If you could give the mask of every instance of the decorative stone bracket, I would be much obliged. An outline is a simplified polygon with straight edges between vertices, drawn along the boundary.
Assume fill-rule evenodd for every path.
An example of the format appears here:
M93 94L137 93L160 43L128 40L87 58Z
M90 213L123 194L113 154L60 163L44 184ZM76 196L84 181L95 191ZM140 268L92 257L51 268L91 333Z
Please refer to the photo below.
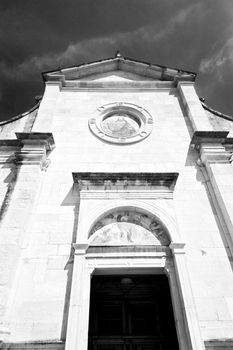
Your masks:
M197 149L200 153L200 157L203 164L210 163L228 163L232 160L233 148L233 138L227 138L229 131L196 131L193 136L191 142L191 146Z
M39 164L42 169L46 169L49 164L49 162L47 158L47 154L55 147L52 133L16 133L17 138L21 141L23 147L21 148L20 152L15 153L17 164Z
M72 245L74 249L75 253L75 255L85 255L87 250L89 246L88 242L83 242L85 243L73 243L73 245Z
M169 246L171 250L173 253L173 255L181 254L185 254L185 243L181 242L171 242Z
M49 164L47 157L48 153L52 151L55 146L53 137L52 133L22 133L16 133L17 140L1 140L0 143L1 158L2 162L11 162L15 161L17 165L28 164L33 165L37 164L40 165L41 169L45 169Z

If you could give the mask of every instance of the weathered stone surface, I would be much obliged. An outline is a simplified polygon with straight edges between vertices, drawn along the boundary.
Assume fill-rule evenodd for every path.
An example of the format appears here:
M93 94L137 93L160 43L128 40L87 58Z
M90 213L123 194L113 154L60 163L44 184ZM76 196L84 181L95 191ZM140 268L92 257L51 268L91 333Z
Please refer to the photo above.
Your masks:
M87 277L95 268L132 269L165 272L169 277L173 297L175 319L182 350L202 350L205 343L206 349L231 349L233 334L233 277L232 273L233 241L232 221L233 213L233 172L228 157L232 152L232 146L227 138L227 130L213 130L192 85L193 75L182 73L187 84L180 82L178 89L174 78L178 73L171 70L154 72L151 76L142 76L141 68L134 72L97 72L84 76L69 72L48 82L31 134L25 134L21 123L14 123L14 132L18 132L18 142L9 143L1 141L3 165L0 169L0 190L4 212L0 225L0 309L1 323L11 331L4 334L5 345L12 343L11 348L28 349L63 349L65 344L58 341L66 335L68 309L72 310L68 336L74 335L69 339L69 349L85 349L88 320L88 290L90 282ZM153 125L150 135L140 142L133 144L110 144L92 134L88 126L88 121L100 106L121 101L143 107L153 117ZM95 242L88 248L90 234L96 235L95 224L105 221L108 214L129 210L150 215L160 225L158 229L168 234L166 244L159 237L159 231L147 226L151 238L149 247L142 250L143 234L138 238L129 239L121 236L123 230L118 226L117 236L111 249L107 252L107 245L99 239L97 248L93 247ZM49 157L51 164L42 172L38 158L42 157L44 162ZM189 146L195 130L198 143L197 149ZM12 128L3 130L6 139L12 138ZM56 144L55 150L47 144L48 138L52 143L51 132ZM78 75L73 81L66 82L64 76ZM106 223L104 227L117 224L116 220ZM170 81L158 80L162 73ZM184 327L191 329L189 341ZM217 140L218 146L213 141L213 136L219 136ZM15 164L15 159L27 161ZM47 141L40 139L42 132ZM117 244L124 242L122 250ZM84 262L88 254L89 265Z

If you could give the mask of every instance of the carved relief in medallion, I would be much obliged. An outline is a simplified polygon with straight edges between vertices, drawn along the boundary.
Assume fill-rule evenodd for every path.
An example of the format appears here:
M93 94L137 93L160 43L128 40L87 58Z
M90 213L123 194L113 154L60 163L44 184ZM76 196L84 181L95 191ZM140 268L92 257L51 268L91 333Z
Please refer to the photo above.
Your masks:
M93 235L91 245L134 245L138 244L143 245L169 245L170 241L164 229L159 222L157 222L155 218L146 214L134 211L129 211L117 211L113 213L107 215L97 222L93 228L92 228L90 236Z
M89 128L95 135L104 140L113 143L132 143L140 141L145 138L151 133L153 124L153 119L149 113L144 109L136 105L128 103L119 102L115 102L99 107L96 112L89 120Z

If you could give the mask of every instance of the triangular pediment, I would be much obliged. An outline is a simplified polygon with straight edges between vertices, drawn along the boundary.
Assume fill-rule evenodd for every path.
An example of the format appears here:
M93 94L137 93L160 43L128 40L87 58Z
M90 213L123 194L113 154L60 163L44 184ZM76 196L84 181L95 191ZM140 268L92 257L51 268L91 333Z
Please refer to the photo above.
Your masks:
M195 73L167 67L159 65L129 59L118 55L116 57L90 63L52 71L43 73L43 77L45 81L54 81L58 80L63 81L107 81L153 81L157 80L164 81L178 81L176 80L194 81L196 76Z
M128 72L123 70L114 70L116 71L104 72L106 73L93 74L89 76L86 76L83 78L78 79L81 81L85 80L86 81L106 82L115 81L115 82L120 81L122 82L127 81L140 81L155 80L155 79L141 75L133 73Z

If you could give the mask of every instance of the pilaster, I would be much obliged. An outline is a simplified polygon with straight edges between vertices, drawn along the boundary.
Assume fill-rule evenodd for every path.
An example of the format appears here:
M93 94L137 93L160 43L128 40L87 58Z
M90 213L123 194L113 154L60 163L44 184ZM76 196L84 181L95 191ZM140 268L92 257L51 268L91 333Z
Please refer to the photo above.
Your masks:
M182 297L183 304L184 310L184 317L186 320L186 333L189 337L190 349L195 350L205 350L204 342L202 338L194 301L194 298L192 292L191 284L187 267L184 246L185 248L185 243L171 243L170 246L174 258L175 272L179 293Z
M53 149L54 145L52 134L42 133L44 134L34 133L16 133L17 140L3 140L0 144L0 154L4 163L2 170L6 167L11 166L10 181L2 203L0 221L1 239L0 244L1 276L2 286L1 291L5 297L4 302L1 306L4 311L1 316L1 321L4 327L8 325L7 315L10 310L13 297L13 291L17 291L17 284L20 277L20 258L23 251L27 245L29 237L27 232L36 196L37 195L41 179L41 170L47 166L48 162L47 155Z
M91 276L92 270L89 269L86 263L85 258L87 244L74 245L75 250L74 257L74 265L73 270L72 289L70 299L69 311L68 320L66 340L65 350L87 349L88 341L89 308L90 298L90 294Z
M200 159L197 163L201 170L214 207L216 211L218 220L224 235L225 239L224 245L229 248L233 260L233 199L232 195L233 191L233 170L231 162L233 152L232 139L228 139L227 136L228 132L221 131L223 132L211 132L206 138L207 134L194 136L192 142L193 144L199 152Z

